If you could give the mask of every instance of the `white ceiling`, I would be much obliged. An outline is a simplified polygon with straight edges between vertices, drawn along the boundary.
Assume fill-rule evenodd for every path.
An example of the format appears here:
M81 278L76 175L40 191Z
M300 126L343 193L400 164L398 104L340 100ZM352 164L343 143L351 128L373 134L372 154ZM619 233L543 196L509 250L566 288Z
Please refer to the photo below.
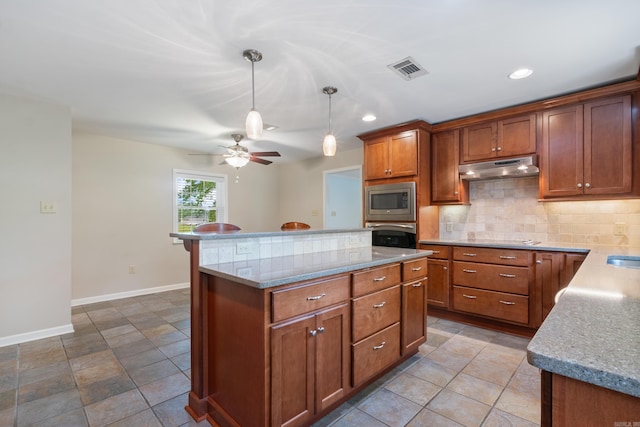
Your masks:
M284 156L274 163L321 156L321 140L328 127L328 96L321 93L324 86L336 86L339 92L333 96L333 128L338 140L338 151L362 146L357 134L415 119L436 123L481 112L548 97L635 76L640 63L640 0L134 0L1 0L0 5L0 92L39 98L71 107L74 129L137 141L182 147L189 150L224 153L218 144L231 145L230 134L243 130L245 117L251 106L251 65L242 56L243 49L261 50L264 60L255 64L256 106L266 122L280 127L257 141L243 141L253 151L279 150ZM386 66L410 55L430 73L411 81L405 81ZM535 69L529 79L512 81L506 75L523 65ZM369 124L360 120L365 113L374 113L379 119Z

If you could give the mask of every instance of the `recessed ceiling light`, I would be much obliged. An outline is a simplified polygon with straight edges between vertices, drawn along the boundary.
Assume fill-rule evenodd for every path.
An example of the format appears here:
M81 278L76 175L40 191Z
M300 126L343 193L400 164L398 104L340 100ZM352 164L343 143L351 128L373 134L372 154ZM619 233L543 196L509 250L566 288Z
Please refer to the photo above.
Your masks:
M271 131L272 131L278 128L277 126L268 124L264 124L264 130Z
M533 72L533 70L528 68L523 68L516 70L510 74L509 74L508 78L516 80L517 79L522 79L530 76Z
M362 117L362 119L363 121L368 122L374 121L376 120L376 116L372 114L368 114Z

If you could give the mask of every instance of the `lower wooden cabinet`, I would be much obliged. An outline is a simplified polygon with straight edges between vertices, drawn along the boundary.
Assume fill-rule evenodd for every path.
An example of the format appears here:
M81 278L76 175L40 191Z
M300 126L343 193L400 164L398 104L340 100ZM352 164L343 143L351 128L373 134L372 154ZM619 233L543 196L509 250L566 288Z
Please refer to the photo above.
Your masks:
M541 425L559 427L588 426L633 426L640 421L640 398L615 391L542 370L542 402Z
M540 292L541 308L540 323L545 319L555 304L555 298L559 291L567 286L584 260L587 255L576 253L552 252L536 252L535 256L536 262L535 268L536 274L536 287Z
M350 388L349 374L351 370L349 341L350 319L348 303L343 304L297 320L277 325L271 328L271 336L272 426L305 426L316 412L320 412L346 395Z
M434 253L428 257L427 266L428 275L427 278L427 294L426 299L428 305L447 309L449 306L449 290L450 286L449 273L449 259L450 247L442 245L427 245L421 244L420 249L430 250Z
M401 353L404 355L417 351L420 345L426 341L426 317L427 313L426 304L427 289L426 284L426 280L420 280L402 285L402 322Z

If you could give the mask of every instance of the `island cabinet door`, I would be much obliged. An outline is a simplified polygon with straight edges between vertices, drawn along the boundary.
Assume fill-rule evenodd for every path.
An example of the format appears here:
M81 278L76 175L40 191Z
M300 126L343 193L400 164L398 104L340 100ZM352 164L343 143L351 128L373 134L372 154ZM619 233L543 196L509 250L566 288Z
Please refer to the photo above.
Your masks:
M350 389L350 313L348 303L343 304L317 312L301 318L274 326L271 331L272 401L272 426L282 426L293 427L307 425L313 416L344 397Z
M401 335L402 355L408 354L412 351L417 350L420 345L426 341L426 280L418 280L413 282L402 285L402 330Z

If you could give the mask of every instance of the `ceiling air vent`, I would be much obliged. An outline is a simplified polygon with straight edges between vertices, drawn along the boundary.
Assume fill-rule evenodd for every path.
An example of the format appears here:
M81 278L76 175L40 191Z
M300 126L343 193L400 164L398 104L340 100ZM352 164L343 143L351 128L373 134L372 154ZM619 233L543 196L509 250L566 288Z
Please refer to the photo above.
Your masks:
M412 80L420 76L428 74L428 71L421 66L411 57L408 57L387 66L390 68L390 69L398 74L406 80Z

